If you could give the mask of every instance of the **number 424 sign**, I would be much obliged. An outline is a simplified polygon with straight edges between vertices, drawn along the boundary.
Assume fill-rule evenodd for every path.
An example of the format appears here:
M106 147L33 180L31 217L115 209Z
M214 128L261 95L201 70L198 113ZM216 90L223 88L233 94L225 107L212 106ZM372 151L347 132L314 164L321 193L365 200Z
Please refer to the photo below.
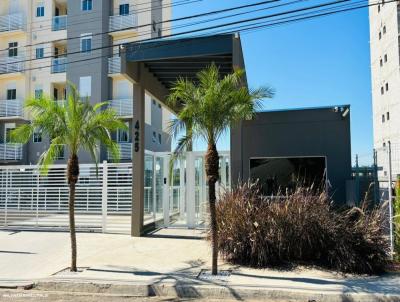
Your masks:
M134 140L134 148L135 152L139 152L140 148L140 143L139 145L140 139L140 126L139 121L137 121L134 128L135 128L134 137L135 137Z

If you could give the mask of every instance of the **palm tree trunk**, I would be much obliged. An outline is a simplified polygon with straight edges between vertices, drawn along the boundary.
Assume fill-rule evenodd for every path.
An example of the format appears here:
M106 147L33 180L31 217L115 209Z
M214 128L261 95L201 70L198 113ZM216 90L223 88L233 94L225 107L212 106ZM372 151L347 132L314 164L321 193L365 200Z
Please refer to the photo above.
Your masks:
M73 273L77 271L77 244L76 239L75 216L74 210L75 204L75 190L79 175L79 163L77 155L72 154L68 161L67 171L67 175L69 187L69 222L70 228L71 250L71 265L70 269Z
M218 229L216 217L216 196L215 185L219 178L219 155L215 144L209 144L205 158L205 166L209 191L210 222L211 234L212 256L212 274L217 276L218 270Z

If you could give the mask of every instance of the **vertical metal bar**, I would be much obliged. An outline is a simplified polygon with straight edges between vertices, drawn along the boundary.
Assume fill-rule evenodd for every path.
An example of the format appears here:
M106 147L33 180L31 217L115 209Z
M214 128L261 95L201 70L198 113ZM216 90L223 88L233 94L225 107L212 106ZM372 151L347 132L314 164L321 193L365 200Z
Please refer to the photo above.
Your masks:
M5 199L5 217L4 224L6 228L8 225L7 219L8 217L8 169L6 169L6 182Z
M391 151L391 143L392 142L388 141L388 167L389 171L388 180L388 187L389 193L388 191L389 203L389 221L390 227L389 225L390 235L390 244L391 256L393 259L394 253L394 248L393 227L393 204L392 185L392 181L393 183L392 176L392 172Z
M180 161L180 186L179 190L180 190L179 206L180 218L181 220L185 218L184 215L186 211L185 201L186 203L185 196L186 196L185 191L185 159L181 158Z
M195 157L193 153L194 152L187 152L186 159L186 171L187 175L186 192L186 209L187 221L187 225L190 229L195 227L195 170Z
M102 232L106 234L107 228L107 208L108 188L108 170L107 161L103 161L103 168L102 187Z
M39 189L40 175L38 171L37 173L37 184L36 205L36 227L38 227L39 223L39 193Z
M170 211L171 203L169 181L169 165L170 163L169 156L165 156L163 159L162 178L162 191L161 189L162 195L163 208L164 218L164 225L165 227L169 227L170 221ZM172 180L173 182L173 177ZM163 180L165 179L166 181Z

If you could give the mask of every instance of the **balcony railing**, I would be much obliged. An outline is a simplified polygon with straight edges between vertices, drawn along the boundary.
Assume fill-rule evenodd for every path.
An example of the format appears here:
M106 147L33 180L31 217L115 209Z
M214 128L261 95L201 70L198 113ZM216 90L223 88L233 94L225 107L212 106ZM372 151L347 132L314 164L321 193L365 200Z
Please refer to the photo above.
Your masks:
M52 20L52 31L55 31L66 30L67 26L67 15L64 15L60 16L54 16Z
M115 56L108 59L108 73L111 74L117 74L121 72L121 57L120 57Z
M6 74L11 73L22 72L24 71L25 63L25 57L23 56L17 56L15 57L1 57L0 60L0 74Z
M111 100L110 103L110 107L114 109L120 117L121 116L132 116L133 114L133 100L131 99L117 99L115 100Z
M65 57L62 57L58 58L54 58L52 59L51 70L52 73L65 73L66 71L67 62L67 58Z
M0 117L22 117L23 115L23 109L22 100L0 100Z
M132 157L132 143L124 143L120 142L118 143L120 150L120 160L130 160ZM110 153L109 151L107 156L109 161L113 159Z
M128 15L120 15L110 16L109 23L109 27L110 31L117 31L126 29L130 28L134 29L136 28L138 23L137 15L136 13L132 13Z
M22 157L23 151L22 153L23 148L22 144L4 143L0 143L0 161L17 161L22 159Z
M16 13L18 14L12 14L8 15L0 16L0 32L14 31L17 30L24 30L25 26L25 22L23 14L22 14Z

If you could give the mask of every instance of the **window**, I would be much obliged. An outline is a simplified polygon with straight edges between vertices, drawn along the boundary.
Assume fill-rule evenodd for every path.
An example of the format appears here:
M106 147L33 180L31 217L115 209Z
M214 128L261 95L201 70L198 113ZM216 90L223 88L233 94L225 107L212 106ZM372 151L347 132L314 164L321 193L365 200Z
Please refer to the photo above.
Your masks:
M152 140L155 144L157 137L156 132L154 131L153 131L152 136Z
M388 111L386 115L386 120L389 121L390 119L390 114Z
M380 31L379 34L379 40L381 40L382 35Z
M44 48L42 47L38 48L36 48L36 59L40 59L44 57Z
M386 122L385 121L385 115L383 113L382 118L382 123Z
M384 147L386 147L386 143L384 141L383 146Z
M383 26L383 34L386 34L386 26Z
M63 145L58 145L58 150L56 160L61 160L65 159L65 146Z
M162 35L162 31L160 27L158 30L158 37L161 37Z
M156 105L156 102L153 98L152 103L153 101L153 105Z
M158 108L161 109L161 104L158 104Z
M87 77L80 77L79 86L79 92L81 97L90 97L91 95L91 77L89 76L85 76Z
M129 3L124 3L126 4L120 4L119 9L119 14L122 15L129 15Z
M156 30L156 23L154 19L152 23L152 29L154 33Z
M162 142L162 138L161 134L158 134L158 143L161 144Z
M35 97L36 99L40 99L43 95L43 89L41 88L36 88L35 91Z
M120 142L129 142L129 134L128 130L118 129L117 136L117 141ZM130 123L125 123L126 127L128 127L129 130L129 124Z
M38 3L36 9L36 17L44 17L45 11L44 3Z
M91 11L92 9L92 0L81 0L82 2L81 1L82 5L82 11Z
M378 14L380 11L380 4L378 4Z
M86 53L91 51L92 47L92 35L90 34L82 34L81 37L81 52L85 52Z
M42 142L42 132L40 131L35 131L33 134L33 141L34 143L38 143Z
M383 65L383 61L384 60L380 59L380 64L381 68Z
M385 54L384 57L384 61L386 64L387 60L387 54Z
M14 88L12 89L7 89L7 100L15 100L16 98L16 89Z
M389 86L387 82L385 85L385 88L387 92L389 90Z
M384 93L384 87L381 87L381 95L385 94Z
M18 42L11 42L7 45L9 45L8 54L9 57L17 57L18 55Z

